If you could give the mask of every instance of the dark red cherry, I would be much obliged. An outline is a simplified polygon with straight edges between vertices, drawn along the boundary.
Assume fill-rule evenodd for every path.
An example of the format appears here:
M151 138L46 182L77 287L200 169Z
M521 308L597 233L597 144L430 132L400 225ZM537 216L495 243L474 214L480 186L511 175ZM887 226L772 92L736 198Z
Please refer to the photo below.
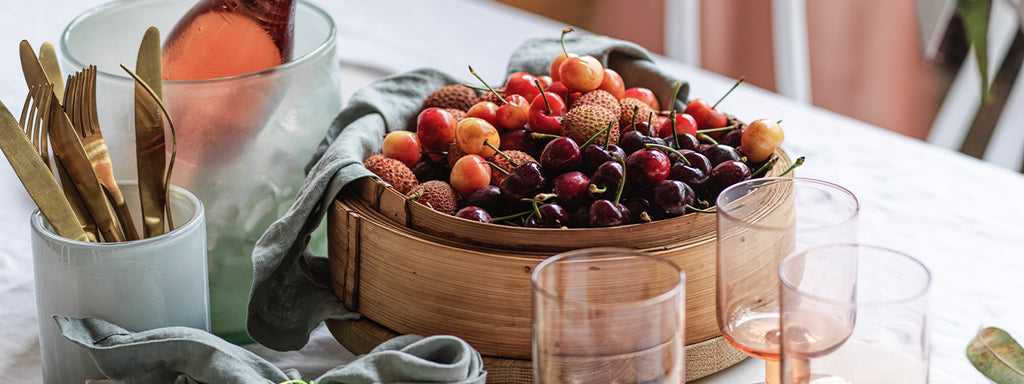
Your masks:
M486 223L492 223L492 218L488 212L482 208L475 206L465 206L456 212L455 216L465 219Z
M569 212L559 205L554 203L548 203L540 206L532 213L528 216L524 223L524 227L541 228L559 228L569 226L570 222L570 217Z
M630 222L637 223L643 222L651 220L650 212L651 206L650 201L644 198L635 197L633 198L625 199L622 204L629 210L629 214Z
M423 160L422 160L413 166L412 170L418 182L423 183L430 180L437 180L448 181L451 171L441 162L435 162L428 159L425 155Z
M665 145L665 141L661 138L649 136L638 131L629 131L624 133L623 133L618 144L627 155L631 155L632 153L645 148L647 144Z
M571 171L557 176L552 181L552 191L556 196L556 200L562 205L568 209L572 210L590 200L587 192L587 188L590 182L590 178L580 171Z
M680 134L677 134L673 137L669 137L665 139L666 143L670 146L675 149L684 149L695 150L699 144L699 142L695 136L688 133L684 133Z
M560 136L548 142L542 151L539 160L542 169L545 175L552 176L579 169L582 163L582 158L580 149L578 145L573 139L564 136Z
M590 184L588 187L588 192L591 197L597 199L614 199L619 187L624 181L623 165L617 161L609 161L600 165L591 177Z
M532 130L524 128L503 131L500 135L500 144L499 148L504 151L507 150L519 150L526 153L535 158L538 156L542 147L537 140L531 137Z
M585 174L592 175L599 165L609 161L616 161L617 158L625 159L627 155L618 145L612 144L607 145L589 144L581 149L582 165L582 170Z
M599 199L590 204L588 215L588 227L605 227L622 225L628 222L628 213L625 213L626 208L620 204L616 204L610 200L604 199Z
M749 179L751 176L751 169L743 162L730 160L717 165L711 170L707 184L706 191L708 201L713 203L721 191L733 184Z
M653 187L653 205L656 209L658 217L672 217L684 215L688 206L693 206L696 199L695 193L691 187L685 183L677 180L663 180Z
M639 150L628 156L625 167L626 171L627 185L631 188L648 188L667 178L669 174L671 166L667 155L663 152L655 148L647 148Z
M712 145L701 151L702 154L706 156L711 163L712 166L716 166L726 161L737 161L741 159L739 152L733 147L722 144L715 145Z
M534 162L526 162L514 168L510 171L508 176L503 179L499 186L501 193L511 199L518 200L525 197L530 198L543 191L546 186L547 181L541 170L540 164Z

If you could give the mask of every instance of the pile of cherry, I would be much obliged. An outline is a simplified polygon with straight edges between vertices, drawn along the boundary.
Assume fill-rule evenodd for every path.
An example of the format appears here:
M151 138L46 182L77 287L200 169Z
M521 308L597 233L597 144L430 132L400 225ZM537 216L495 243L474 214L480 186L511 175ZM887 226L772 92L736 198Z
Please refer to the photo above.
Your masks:
M553 59L549 74L513 73L501 88L491 88L470 68L485 86L451 85L437 90L425 100L414 131L392 131L385 136L381 152L365 160L364 165L403 194L438 211L471 220L529 227L605 227L663 219L711 208L718 194L729 185L764 174L775 164L774 151L785 138L779 122L763 119L744 125L702 99L689 100L684 111L662 111L653 91L640 87L626 88L620 75L591 56L580 56L564 50L563 32L563 52Z

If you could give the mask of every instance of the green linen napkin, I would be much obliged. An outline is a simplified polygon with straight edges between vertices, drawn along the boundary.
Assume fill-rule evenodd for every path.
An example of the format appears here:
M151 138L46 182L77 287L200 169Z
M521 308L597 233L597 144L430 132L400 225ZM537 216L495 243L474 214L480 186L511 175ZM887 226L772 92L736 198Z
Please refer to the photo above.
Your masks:
M309 334L323 319L349 319L359 316L346 308L329 288L326 261L305 251L311 232L319 225L334 198L347 183L362 177L376 177L362 165L363 159L380 151L385 133L413 127L423 101L430 93L442 86L466 82L436 70L422 69L380 80L357 92L332 123L307 168L307 177L291 209L269 228L257 243L252 254L255 272L248 309L247 331L254 340L275 350L292 350L300 348L308 342ZM635 44L602 36L585 35L566 39L567 50L582 55L592 55L621 74L627 86L643 86L651 89L664 101L671 97L675 83L683 83L676 104L681 111L689 94L686 83L660 72L645 49ZM535 39L527 41L514 52L507 69L508 75L514 72L547 73L552 59L563 50L558 39Z
M58 326L65 337L87 349L102 372L115 383L208 383L227 384L280 383L301 378L295 370L281 370L249 351L201 330L183 327L170 327L135 333L126 330L101 319L54 316ZM481 356L465 342L453 336L433 336L425 338L414 335L404 335L384 342L367 354L358 357L348 364L332 369L313 381L319 384L422 383L485 384L486 378Z

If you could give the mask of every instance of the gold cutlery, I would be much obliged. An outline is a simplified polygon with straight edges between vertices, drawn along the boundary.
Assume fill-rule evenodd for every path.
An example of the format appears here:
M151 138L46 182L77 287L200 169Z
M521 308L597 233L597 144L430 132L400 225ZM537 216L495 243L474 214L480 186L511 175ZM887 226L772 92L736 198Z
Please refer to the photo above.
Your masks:
M96 66L90 66L84 70L69 77L69 87L66 95L73 93L72 102L65 102L65 109L72 122L72 126L78 134L86 154L100 184L104 189L115 211L117 218L127 240L138 240L139 236L125 200L114 176L110 155L102 135L97 115L95 94L96 74Z
M135 119L136 149L140 196L142 203L143 225L145 237L154 236L164 232L164 214L166 199L165 169L166 165L165 133L162 113L157 101L148 92L143 84L147 84L157 99L162 97L162 72L160 38L158 29L150 26L145 33L138 52L136 68L137 75L142 82L136 82L135 91Z
M69 203L64 197L59 187L21 126L4 104L0 101L0 147L20 180L39 209L58 235L68 238L83 241L89 241Z
M74 211L85 232L91 241L96 241L98 234L95 228L95 224L84 203L60 159L54 157L52 164L53 171L59 178L65 197ZM47 76L59 76L59 68L55 73L53 69L57 66L56 62L47 61L50 73L49 75L27 40L22 40L19 46L20 56L24 77L29 88L40 85L54 83L55 79ZM57 95L54 89L52 93L59 103L63 95ZM48 161L49 153L41 152L44 161ZM45 58L51 57L42 48L41 55ZM46 117L45 121L49 122L49 113L45 113ZM56 80L61 82L63 85L63 80Z
M29 94L26 98L19 123L24 129L27 136L46 166L51 166L49 160L48 135L49 115L52 99L50 95L53 91L51 82L41 85L31 86ZM63 188L64 194L73 210L89 241L95 242L98 238L95 224L86 207L74 188ZM54 159L53 166L50 171L58 173L63 185L70 185L70 178L58 159Z
M58 100L62 100L65 89L64 80L62 76L54 47L52 43L48 42L44 42L41 46L38 58L46 77L53 85L53 91Z

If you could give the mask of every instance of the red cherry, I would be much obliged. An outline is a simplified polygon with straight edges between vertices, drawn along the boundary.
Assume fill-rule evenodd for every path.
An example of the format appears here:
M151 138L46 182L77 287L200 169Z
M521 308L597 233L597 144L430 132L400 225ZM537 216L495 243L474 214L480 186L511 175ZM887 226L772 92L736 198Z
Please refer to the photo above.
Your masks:
M540 75L535 77L540 82L541 86L542 89L546 89L553 83L553 79L548 75Z
M569 91L565 84L559 81L555 81L545 88L546 93L547 92L553 93L562 98L563 101L567 99L569 94Z
M659 121L661 121L658 132L659 137L665 138L670 137L674 134L680 134L685 133L696 136L697 126L696 120L691 115L684 113L677 113L675 119L675 126L673 127L671 118L665 118L663 121L659 116Z
M506 98L507 100L507 95L512 94L522 95L527 100L531 100L541 91L535 86L536 77L526 72L516 72L509 77L505 85Z
M620 75L612 69L608 68L603 69L604 74L601 82L598 88L608 92L617 99L620 99L624 97L625 89L624 83Z
M448 146L455 138L456 128L457 122L450 112L440 108L430 107L421 111L417 117L417 126L416 133L422 147L428 151L441 151L446 150Z
M507 130L522 128L527 123L530 106L530 102L523 96L519 94L506 94L503 98L507 103L498 107L496 114L499 126Z
M691 115L697 123L697 127L701 130L725 127L728 123L728 119L724 113L709 105L707 101L698 98L690 101L683 113Z
M648 105L655 111L660 111L660 105L655 94L650 89L642 87L635 87L624 90L623 98L630 97L638 99L644 102Z
M411 168L415 166L420 160L422 153L422 149L420 141L415 133L403 130L389 132L383 140L382 149L383 156L389 158L397 159Z
M560 134L560 129L561 121L566 112L566 106L564 101L556 94L550 92L546 92L537 95L530 104L528 119L528 123L532 131L540 133L551 134Z
M482 119L488 122L492 125L496 127L500 125L497 115L498 105L492 102L486 101L482 101L473 105L466 113L466 117L474 117Z

